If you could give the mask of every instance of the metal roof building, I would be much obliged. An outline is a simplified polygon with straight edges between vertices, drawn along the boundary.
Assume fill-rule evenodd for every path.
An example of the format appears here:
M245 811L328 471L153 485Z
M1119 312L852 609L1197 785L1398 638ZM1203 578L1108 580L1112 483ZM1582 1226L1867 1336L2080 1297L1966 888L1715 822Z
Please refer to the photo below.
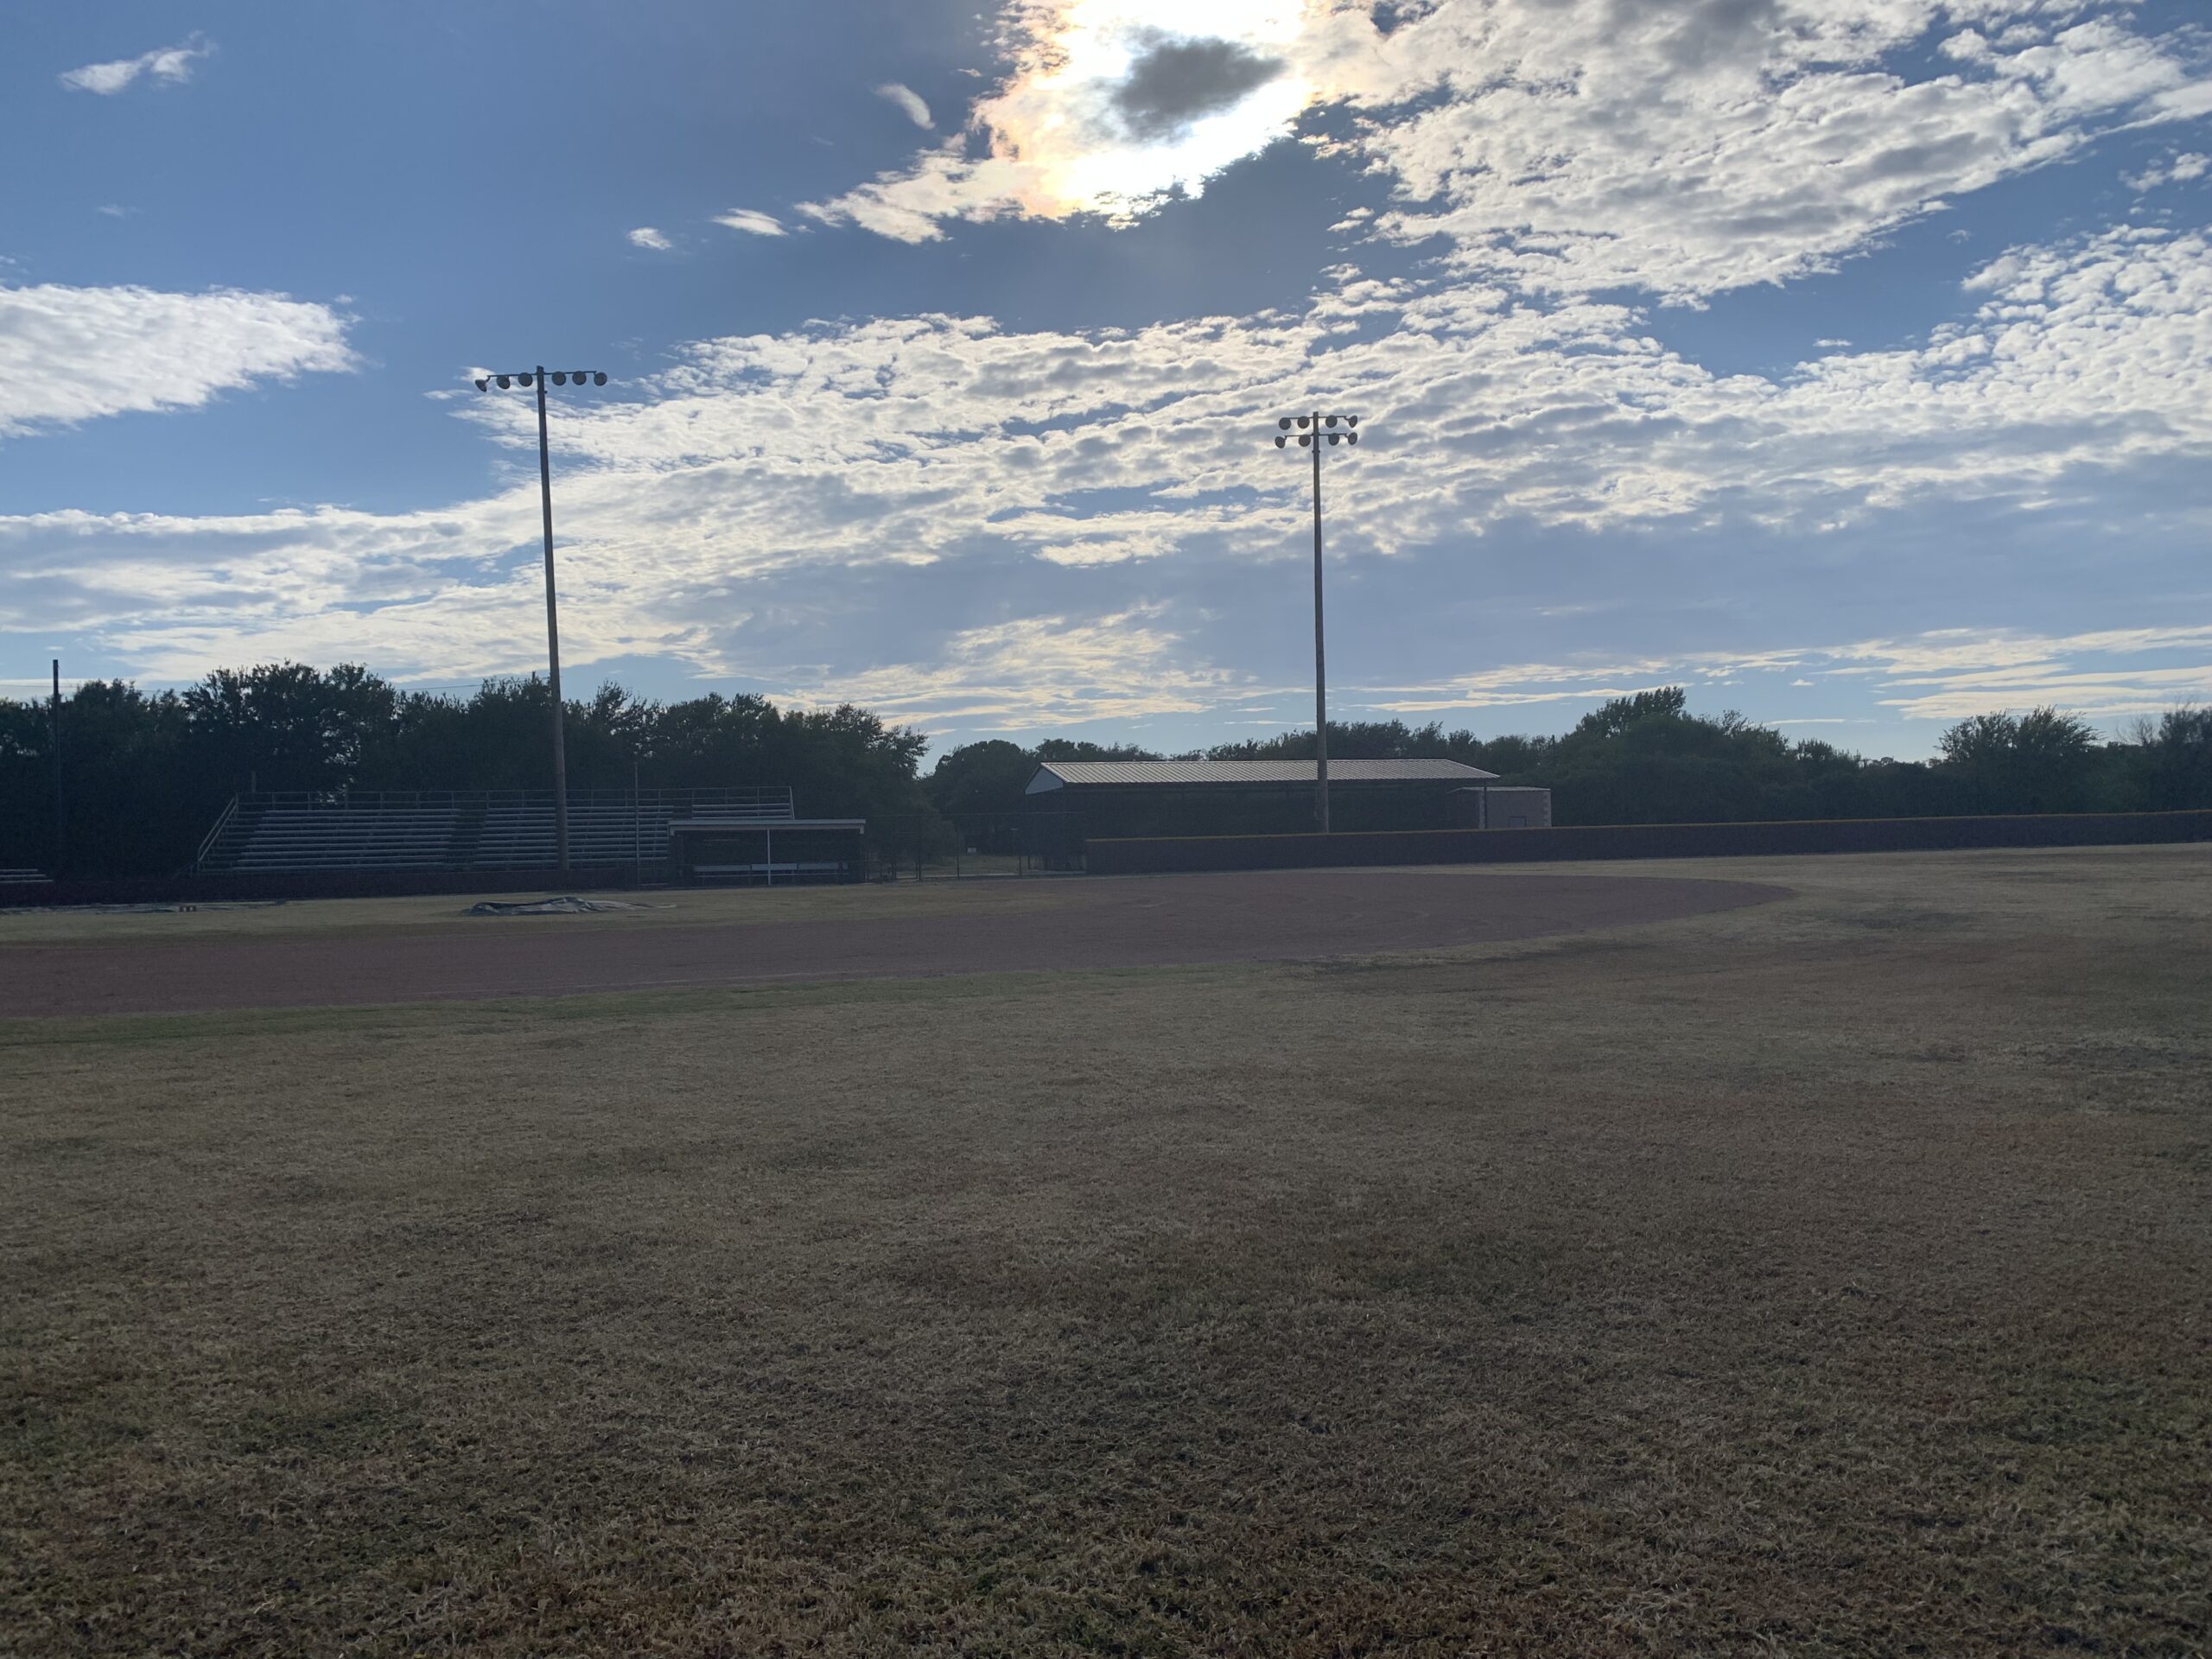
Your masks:
M1237 760L1049 762L1042 764L1024 793L1036 797L1067 788L1122 788L1317 785L1318 764L1313 761ZM1494 781L1497 774L1446 760L1350 760L1330 762L1331 785L1441 784L1465 786Z
M1031 806L1039 812L1065 814L1084 837L1214 836L1296 833L1313 827L1318 766L1310 760L1057 761L1042 763L1024 791ZM1444 829L1462 820L1454 798L1495 781L1495 774L1449 760L1332 760L1329 767L1332 827L1345 830Z

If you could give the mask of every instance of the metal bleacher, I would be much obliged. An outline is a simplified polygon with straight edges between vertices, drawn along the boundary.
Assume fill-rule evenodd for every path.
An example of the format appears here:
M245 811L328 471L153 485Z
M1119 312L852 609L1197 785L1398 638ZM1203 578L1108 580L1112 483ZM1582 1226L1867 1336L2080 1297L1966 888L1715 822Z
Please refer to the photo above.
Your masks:
M550 868L556 863L556 810L550 791L349 794L257 793L236 796L203 842L194 868L202 871L241 874L284 874L344 871L489 871ZM791 791L787 787L638 792L571 791L569 797L570 867L664 866L671 857L671 823L703 814L719 820L788 821L795 817Z

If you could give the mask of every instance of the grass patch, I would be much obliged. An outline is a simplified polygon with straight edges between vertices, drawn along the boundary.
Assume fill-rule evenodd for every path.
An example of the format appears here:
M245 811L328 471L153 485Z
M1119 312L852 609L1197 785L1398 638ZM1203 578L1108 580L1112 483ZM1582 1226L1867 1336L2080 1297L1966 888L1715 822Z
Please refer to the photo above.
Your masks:
M1661 870L1782 880L1797 900L1633 930L1359 964L1002 976L362 1009L0 1023L0 1652L1096 1654L2179 1653L2212 1644L2212 1376L2202 1321L2212 1253L2212 857L2160 850L1708 861Z
M374 935L436 933L448 930L607 930L944 913L971 906L1028 909L1067 902L1079 892L1082 883L1039 879L988 882L982 890L950 880L776 888L690 888L603 893L563 889L640 906L634 910L566 916L470 917L467 912L482 896L509 903L545 894L435 895L102 909L86 907L0 911L0 950L13 945L112 943L137 946L163 940L218 938L321 937L340 939Z

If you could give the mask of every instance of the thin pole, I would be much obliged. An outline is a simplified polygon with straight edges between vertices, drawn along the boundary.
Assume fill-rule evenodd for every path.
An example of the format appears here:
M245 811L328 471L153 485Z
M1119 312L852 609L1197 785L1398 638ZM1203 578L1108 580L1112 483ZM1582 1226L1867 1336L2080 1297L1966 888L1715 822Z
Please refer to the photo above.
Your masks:
M567 875L570 868L568 803L566 786L564 713L561 680L556 588L552 511L550 495L546 372L541 364L536 368L535 385L539 429L543 533L543 555L552 721L553 763L557 865L561 874Z
M1314 568L1314 602L1317 716L1317 819L1320 834L1331 833L1326 714L1323 571L1323 541L1321 482L1322 415L1318 410L1313 413L1312 426Z
M51 745L54 821L53 874L57 879L63 874L67 840L67 823L65 803L61 728L61 699L58 658L53 660L53 688L51 709L52 734Z

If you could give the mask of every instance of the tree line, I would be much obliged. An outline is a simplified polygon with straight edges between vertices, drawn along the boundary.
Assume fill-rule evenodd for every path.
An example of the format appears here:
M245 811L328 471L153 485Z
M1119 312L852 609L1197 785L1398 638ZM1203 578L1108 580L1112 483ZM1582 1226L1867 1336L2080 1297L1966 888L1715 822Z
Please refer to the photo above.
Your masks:
M32 868L85 876L169 874L188 865L232 795L249 791L319 792L549 790L551 702L545 682L536 677L486 681L471 696L403 691L361 667L283 664L215 672L188 689L149 693L120 681L87 681L63 697L60 724L66 852L58 857L52 788L54 728L48 702L0 700L0 868ZM821 711L780 709L759 696L711 696L670 703L641 699L613 684L564 706L570 790L671 790L790 785L803 813L897 822L933 814L916 776L929 739L850 704Z
M84 682L64 699L59 724L67 849L59 849L52 803L53 721L46 702L0 699L0 868L34 868L87 876L165 874L184 867L232 795L249 790L323 792L545 789L550 703L538 678L488 680L468 697L400 690L362 667L283 664L217 672L184 690L148 693L121 681ZM1680 687L1608 702L1561 735L1490 737L1394 721L1330 724L1332 759L1450 758L1499 775L1504 783L1552 788L1557 823L1586 824L2212 808L2212 709L2177 709L2108 741L2082 719L2050 709L1980 715L1951 727L1929 762L1869 760L1820 741L1793 741L1733 713L1693 715ZM1311 760L1311 729L1171 757L1138 747L1054 739L1031 747L992 739L953 748L922 774L927 735L855 706L794 711L748 694L660 703L611 684L565 707L572 790L660 790L790 785L804 815L865 817L918 842L950 836L952 821L1033 808L1023 791L1042 760L1187 758Z
M1978 715L1949 728L1931 761L1871 760L1818 740L1794 741L1731 711L1710 718L1690 713L1685 690L1671 686L1611 701L1560 735L1511 735L1485 739L1437 723L1329 722L1332 760L1451 759L1497 774L1503 784L1553 789L1554 821L1567 825L2212 809L2212 709L2186 709L2139 721L2121 741L2106 741L2085 720L2050 709ZM1311 728L1171 757L1137 747L1049 741L1031 748L1000 740L969 744L942 757L925 784L940 811L958 814L1020 811L1023 790L1041 761L1096 759L1313 760L1316 746Z

